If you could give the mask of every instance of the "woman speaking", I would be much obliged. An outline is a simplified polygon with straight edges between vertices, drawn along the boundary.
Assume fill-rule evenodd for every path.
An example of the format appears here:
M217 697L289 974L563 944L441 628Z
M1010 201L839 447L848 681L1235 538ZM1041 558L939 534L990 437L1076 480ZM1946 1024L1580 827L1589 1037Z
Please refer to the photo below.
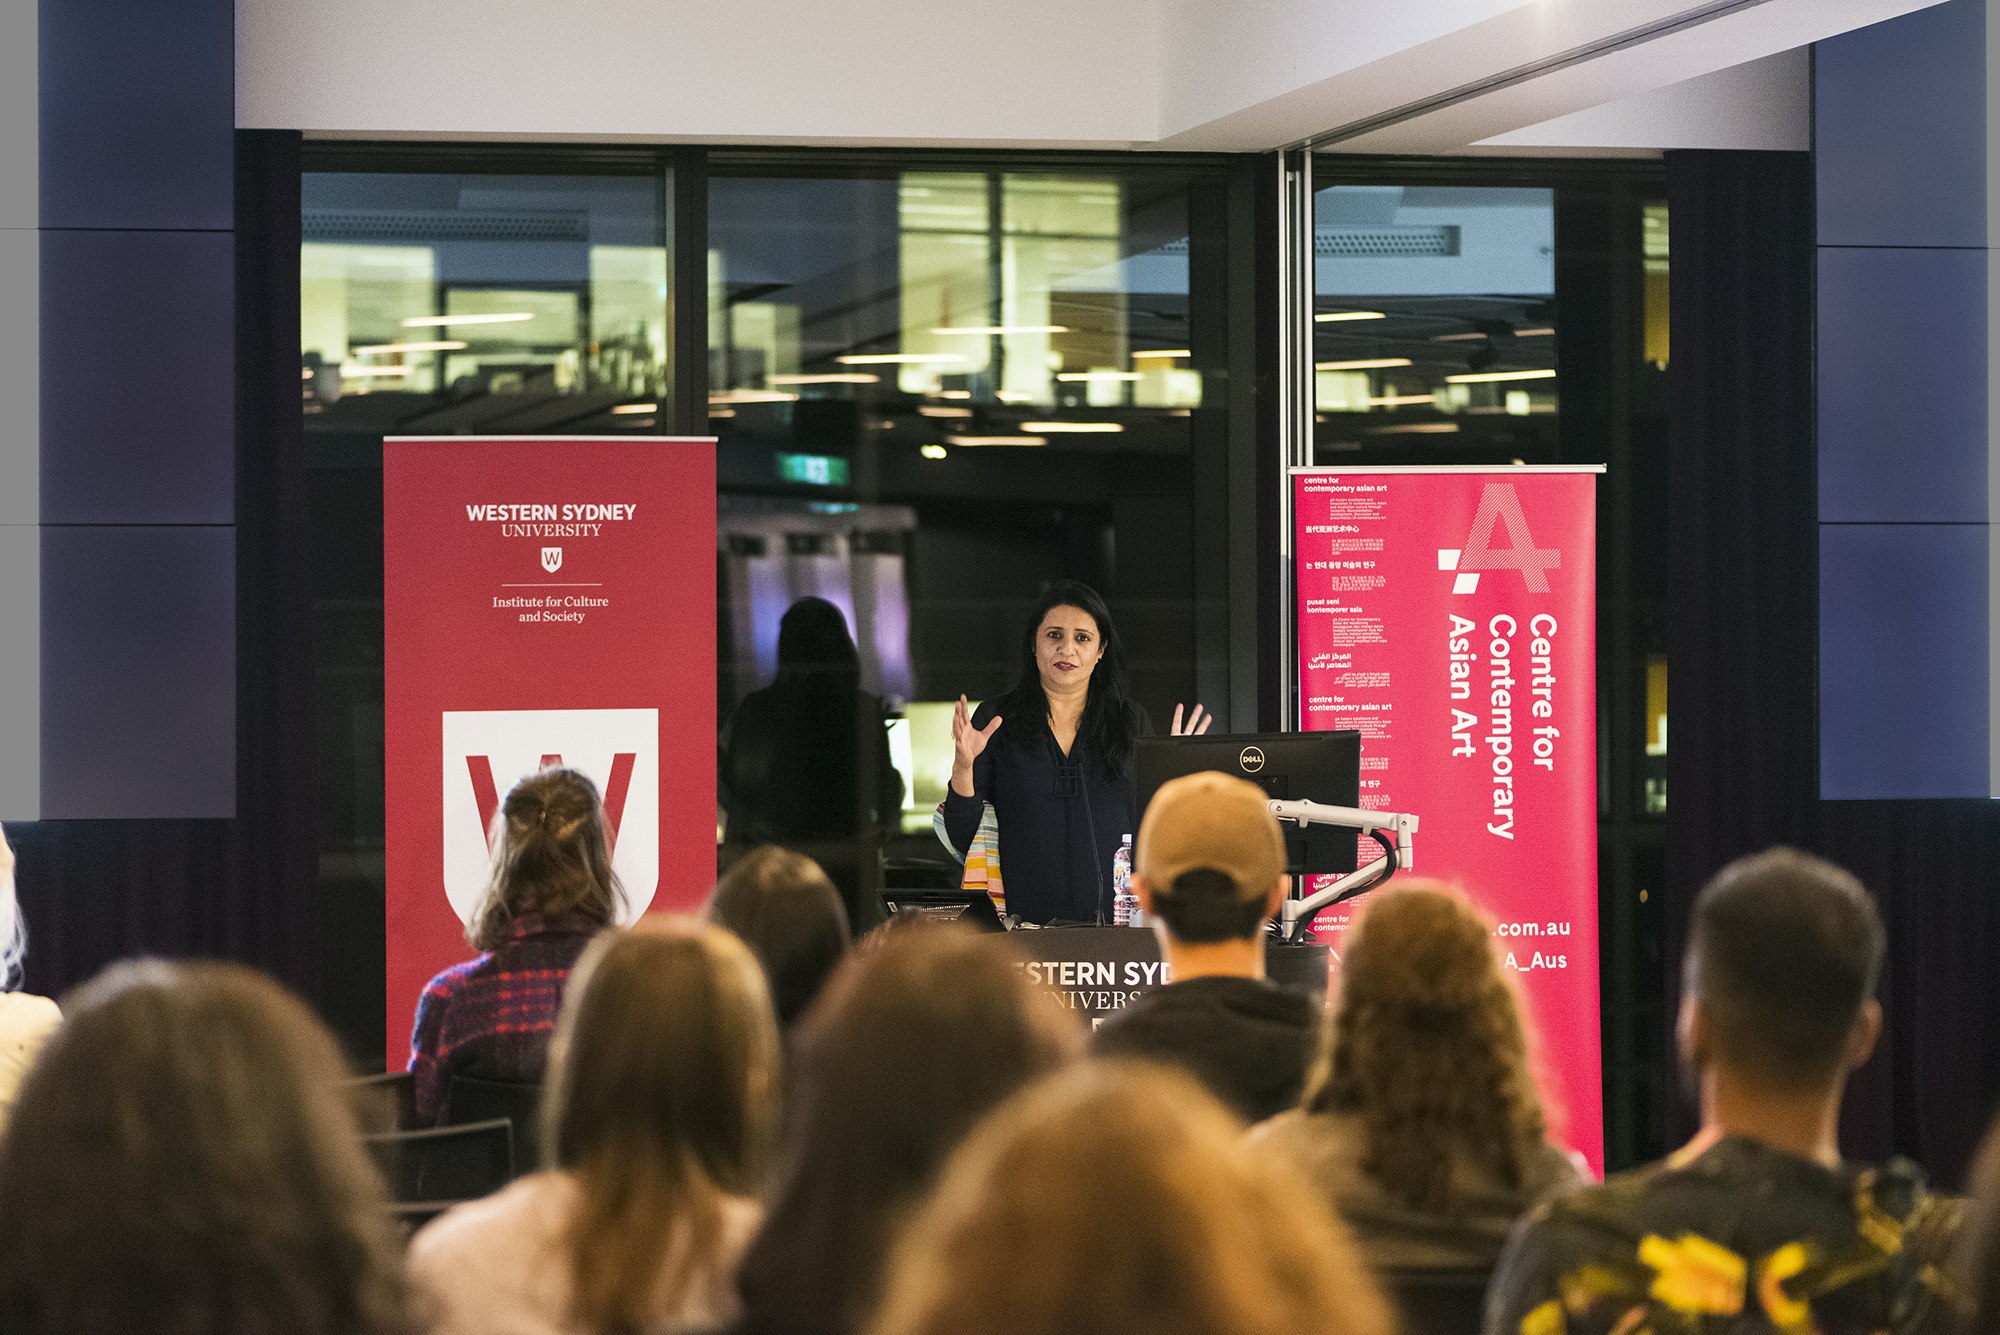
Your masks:
M1021 676L1011 690L971 711L962 695L953 719L954 759L951 783L943 808L946 833L960 850L971 846L986 802L995 808L1008 912L1026 923L1111 921L1113 860L1124 837L1136 831L1139 817L1133 759L1135 739L1152 732L1148 716L1128 694L1125 656L1107 607L1097 592L1078 582L1062 580L1047 590L1026 627ZM1184 723L1177 704L1171 729L1175 735L1205 733L1211 720L1197 703Z

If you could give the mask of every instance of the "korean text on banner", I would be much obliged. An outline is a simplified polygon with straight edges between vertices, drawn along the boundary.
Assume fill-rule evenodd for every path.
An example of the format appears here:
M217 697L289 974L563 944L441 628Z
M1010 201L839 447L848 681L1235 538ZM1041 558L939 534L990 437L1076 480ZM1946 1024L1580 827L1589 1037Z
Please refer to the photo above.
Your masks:
M714 441L704 438L389 438L384 445L384 530L387 1053L395 1066L406 1052L416 997L436 971L471 956L463 928L489 874L488 833L499 804L515 781L546 764L565 764L591 776L603 796L615 867L631 912L694 906L712 883L715 865L716 657Z
M1459 884L1496 919L1500 957L1516 977L1541 1040L1542 1085L1555 1125L1601 1174L1603 1164L1597 915L1595 675L1595 471L1596 470L1300 470L1293 477L1300 690L1305 729L1358 728L1362 734L1361 806L1419 815L1414 874ZM1335 942L1348 916L1339 909L1321 916L1321 938Z

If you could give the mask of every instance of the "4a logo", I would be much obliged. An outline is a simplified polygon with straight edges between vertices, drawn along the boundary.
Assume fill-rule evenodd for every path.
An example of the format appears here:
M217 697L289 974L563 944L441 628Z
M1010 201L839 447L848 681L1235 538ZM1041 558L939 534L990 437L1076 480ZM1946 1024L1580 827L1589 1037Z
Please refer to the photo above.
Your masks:
M519 779L545 766L565 764L583 772L596 783L604 802L614 868L626 890L626 920L637 917L651 902L658 887L660 782L658 710L605 710L452 711L442 714L442 869L445 894L461 921L470 918L490 874L490 838L505 795Z
M1467 595L1476 592L1482 571L1519 571L1530 593L1549 593L1548 571L1561 568L1561 549L1536 547L1514 483L1498 482L1485 485L1464 549L1439 549L1438 568L1442 571L1455 571L1452 594ZM1493 545L1496 528L1504 529L1507 545L1499 548Z
M553 547L545 547L541 548L541 565L546 572L553 573L559 571L563 563L563 548L559 546Z

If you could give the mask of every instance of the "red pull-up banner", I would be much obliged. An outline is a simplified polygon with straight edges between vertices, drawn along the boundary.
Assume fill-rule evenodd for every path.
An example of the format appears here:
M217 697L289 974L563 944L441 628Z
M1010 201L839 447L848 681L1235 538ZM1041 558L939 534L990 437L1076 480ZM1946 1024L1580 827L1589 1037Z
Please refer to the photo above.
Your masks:
M715 452L709 438L456 437L384 440L385 787L387 883L387 1054L393 1066L406 1054L415 1000L432 974L471 955L463 927L487 879L492 821L512 784L544 765L565 764L592 776L604 798L615 864L632 912L693 906L706 894L715 870L716 689Z
M1297 470L1293 478L1300 702L1305 729L1358 728L1362 734L1361 806L1418 815L1413 874L1459 884L1496 919L1501 957L1516 976L1541 1039L1542 1084L1555 1124L1601 1174L1603 1156L1598 954L1595 657L1595 469L1512 468L1479 471L1415 468ZM1348 913L1323 913L1321 938L1337 944Z

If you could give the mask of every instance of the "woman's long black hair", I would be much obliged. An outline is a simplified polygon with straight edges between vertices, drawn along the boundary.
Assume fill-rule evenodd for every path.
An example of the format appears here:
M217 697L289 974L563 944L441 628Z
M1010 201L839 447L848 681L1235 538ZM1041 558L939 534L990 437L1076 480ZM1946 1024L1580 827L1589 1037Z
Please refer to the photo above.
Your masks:
M1036 638L1044 617L1055 607L1073 606L1089 614L1096 623L1103 652L1089 679L1086 703L1077 734L1083 763L1103 777L1115 780L1125 776L1140 727L1140 712L1129 694L1126 654L1107 605L1097 591L1078 581L1061 580L1047 588L1026 624L1022 642L1022 672L1016 684L996 702L996 711L1014 727L1030 729L1047 717L1048 705L1036 662Z

